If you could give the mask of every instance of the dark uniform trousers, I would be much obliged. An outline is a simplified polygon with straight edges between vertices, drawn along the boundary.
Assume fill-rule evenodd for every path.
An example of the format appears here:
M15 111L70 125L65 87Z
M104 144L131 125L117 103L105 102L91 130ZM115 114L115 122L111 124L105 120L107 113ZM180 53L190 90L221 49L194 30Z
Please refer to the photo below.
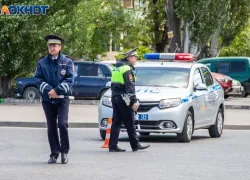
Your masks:
M139 144L138 135L137 137L136 130L134 124L134 112L132 108L127 106L124 101L120 95L118 95L112 97L113 115L111 130L110 140L109 144L109 148L112 149L116 148L118 143L118 139L122 122L123 122L127 130L127 131L132 149L137 148Z
M48 136L51 152L50 156L54 156L58 158L59 152L64 153L68 153L69 149L70 149L69 145L68 128L68 120L69 104L69 100L65 100L65 102L63 102L56 104L46 102L42 102L42 104L45 114L47 120L47 124ZM58 132L57 128L59 128L60 136L60 143L59 140ZM57 120L58 118L58 122L57 124Z

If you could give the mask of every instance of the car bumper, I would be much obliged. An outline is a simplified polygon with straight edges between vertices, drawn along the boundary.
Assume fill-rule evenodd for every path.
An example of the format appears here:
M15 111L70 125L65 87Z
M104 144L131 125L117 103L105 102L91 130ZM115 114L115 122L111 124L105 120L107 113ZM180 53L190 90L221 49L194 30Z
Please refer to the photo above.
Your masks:
M233 87L232 91L227 94L230 95L238 95L242 94L242 93L244 89L244 87L242 86L233 86Z
M14 92L15 97L18 98L22 97L22 95L20 91L21 90L15 89Z
M138 112L138 114L147 114L148 116L148 120L135 120L134 122L136 129L137 132L141 132L160 133L181 133L182 131L186 115L187 114L182 112L187 112L188 108L188 106L184 104L180 104L179 106L171 108L165 109L159 109L158 107L154 107L147 112ZM106 130L108 118L112 118L112 108L101 105L99 105L98 112L99 129L102 130ZM166 127L167 123L171 123L175 125L175 127L173 128L168 128ZM126 131L126 127L122 124L121 129L121 131Z

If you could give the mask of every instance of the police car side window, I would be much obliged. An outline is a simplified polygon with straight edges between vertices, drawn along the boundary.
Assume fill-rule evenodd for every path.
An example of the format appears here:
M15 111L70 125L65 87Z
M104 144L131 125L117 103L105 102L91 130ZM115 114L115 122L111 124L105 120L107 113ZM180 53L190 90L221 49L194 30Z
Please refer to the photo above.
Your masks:
M203 83L203 82L200 70L198 69L196 69L194 73L194 86L196 86L201 83Z
M206 86L211 86L213 84L213 80L212 76L207 68L202 67L201 70L202 68L202 72L205 80Z

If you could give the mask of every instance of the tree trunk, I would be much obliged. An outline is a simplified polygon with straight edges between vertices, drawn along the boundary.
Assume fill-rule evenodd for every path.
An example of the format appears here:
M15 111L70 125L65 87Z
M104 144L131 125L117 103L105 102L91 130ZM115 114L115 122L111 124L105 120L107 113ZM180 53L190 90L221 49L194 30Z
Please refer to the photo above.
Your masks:
M167 23L164 24L164 28L161 28L161 22L159 22L159 9L155 8L154 7L153 13L154 11L153 15L154 31L154 35L155 41L154 45L155 45L156 52L164 52L165 50L165 48L168 42L167 29ZM153 6L157 6L156 5L159 1L157 0L153 0ZM167 16L166 14L166 18L167 20Z
M188 53L189 51L190 40L189 29L188 30L189 25L188 22L184 22L184 44L183 42L184 46L183 51L184 53Z
M183 20L181 20L181 52L184 52L184 47L185 33L185 21Z
M196 56L196 55L198 51L198 44L196 43L192 43L190 44L190 48L189 52L195 56Z
M166 0L167 17L168 19L168 31L173 31L174 36L173 37L170 44L169 45L170 49L169 47L171 53L178 51L180 51L181 46L180 33L180 19L179 19L174 11L173 4L173 0Z
M13 88L14 81L11 77L5 76L4 77L0 77L0 96L1 98L12 97L14 94L14 86Z
M217 31L213 34L212 38L210 51L211 57L216 57L218 53L218 40L220 32L220 29L216 30Z
M216 31L213 35L212 37L211 44L210 53L211 57L216 57L218 56L220 52L219 52L223 46L224 45L223 41L220 48L218 44L219 43L218 41L219 37L224 25L226 22L226 17L224 17L219 25Z
M204 43L206 44L203 44L200 48L200 52L198 56L197 55L197 60L203 59L204 58L208 58L209 56L209 48L208 44Z

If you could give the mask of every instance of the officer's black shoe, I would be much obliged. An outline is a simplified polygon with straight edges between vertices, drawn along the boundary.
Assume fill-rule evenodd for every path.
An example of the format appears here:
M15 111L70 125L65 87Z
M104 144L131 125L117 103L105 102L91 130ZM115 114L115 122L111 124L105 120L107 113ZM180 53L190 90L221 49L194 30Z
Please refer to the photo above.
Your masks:
M62 164L67 164L68 160L67 154L65 153L61 153L61 160Z
M49 164L53 164L56 163L57 159L55 156L51 156L49 160L48 161Z
M139 145L137 148L131 149L134 151L142 150L147 148L151 146L150 145L146 145L146 146Z
M123 149L122 149L118 147L114 148L109 148L109 152L125 152L127 150Z

